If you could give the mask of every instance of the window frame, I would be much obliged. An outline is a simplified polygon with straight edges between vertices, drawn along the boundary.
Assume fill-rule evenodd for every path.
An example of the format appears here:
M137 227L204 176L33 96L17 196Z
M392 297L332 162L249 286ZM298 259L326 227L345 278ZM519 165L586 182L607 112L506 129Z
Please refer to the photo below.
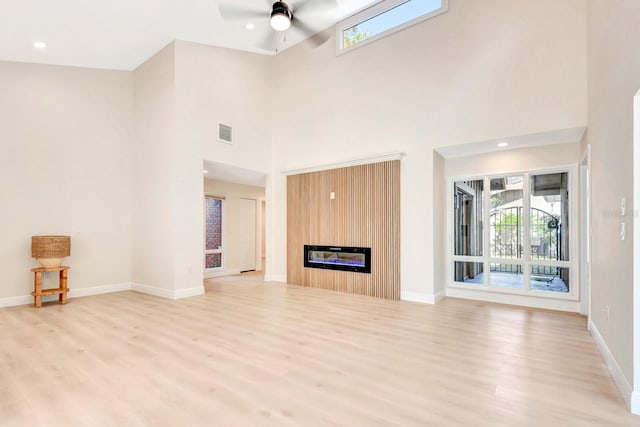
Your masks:
M349 47L344 47L343 43L344 39L343 32L348 29L386 12L412 0L383 0L373 5L365 8L359 11L347 18L337 23L335 27L336 55L340 55L351 51L356 48L367 45L382 38L395 33L423 21L434 17L448 11L448 4L449 0L441 0L442 3L440 8L431 12L417 17L375 35Z
M224 270L225 264L225 258L224 254L225 250L225 232L226 200L225 196L209 193L205 193L203 198L204 216L203 250L204 273ZM207 199L209 198L217 199L221 201L221 242L220 249L206 249L206 240L207 226L206 222L207 204ZM216 267L206 268L206 256L209 254L216 254L221 253L221 263L220 267Z
M446 283L447 288L515 295L561 300L580 301L579 252L579 228L577 165L572 165L550 168L536 169L499 173L491 173L448 177L447 192L447 206L446 213L447 235L446 248L447 252ZM570 261L540 260L531 259L530 239L530 180L533 175L567 173L569 189L569 217L571 230L569 247L570 251ZM524 216L524 248L522 258L509 259L492 257L490 253L489 229L490 225L490 179L499 177L516 176L523 175L523 212L527 212ZM483 199L484 206L483 223L483 256L455 255L454 241L455 237L454 222L454 199L455 183L459 181L471 181L483 179L485 192ZM530 289L531 266L546 266L568 268L571 280L568 293ZM490 263L515 264L523 267L523 289L496 286L490 284ZM473 284L455 281L454 261L483 263L485 273L482 284Z

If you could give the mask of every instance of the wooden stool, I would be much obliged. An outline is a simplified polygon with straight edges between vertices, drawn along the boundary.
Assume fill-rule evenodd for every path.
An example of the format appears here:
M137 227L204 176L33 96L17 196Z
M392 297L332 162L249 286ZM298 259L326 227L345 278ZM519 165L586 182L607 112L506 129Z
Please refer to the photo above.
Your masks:
M47 295L53 295L58 294L58 299L60 304L66 304L68 288L67 287L67 272L70 267L66 266L59 266L61 267L47 268L34 268L30 270L35 273L34 282L34 290L32 294L34 297L34 307L40 308L42 304L42 296ZM47 272L53 272L55 271L59 272L59 287L50 289L42 289L42 273Z

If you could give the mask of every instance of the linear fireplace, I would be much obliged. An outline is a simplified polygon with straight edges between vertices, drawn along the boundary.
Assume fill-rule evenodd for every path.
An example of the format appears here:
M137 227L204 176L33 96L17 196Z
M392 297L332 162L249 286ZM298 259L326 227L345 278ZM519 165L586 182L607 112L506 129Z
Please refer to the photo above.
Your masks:
M362 247L342 247L328 246L304 245L304 252L303 256L304 262L304 267L348 271L366 273L371 273L371 249Z

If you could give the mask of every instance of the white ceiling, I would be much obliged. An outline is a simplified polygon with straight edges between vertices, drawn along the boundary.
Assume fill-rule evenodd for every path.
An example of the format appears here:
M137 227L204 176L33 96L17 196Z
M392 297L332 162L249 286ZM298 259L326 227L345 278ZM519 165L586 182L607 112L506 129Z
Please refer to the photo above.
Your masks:
M208 173L204 174L204 179L212 179L239 184L261 187L265 187L265 174L260 172L237 167L227 164L211 161L204 161L203 166Z
M268 21L272 2L268 0L224 0L225 4L233 7L257 11L264 10L264 19L252 20L256 28L250 31L244 28L249 21L223 22L218 9L218 0L0 0L0 60L126 70L134 69L170 42L176 39L255 52L273 54L257 47L269 32ZM371 0L336 0L312 0L292 0L288 3L294 11L294 16L315 30L321 31L375 1ZM286 33L286 42L280 37L277 42L278 50L282 51L304 39L301 35L290 30ZM313 2L314 6L295 16L296 7L305 2ZM44 41L48 47L42 51L33 47L34 41ZM316 6L321 7L323 12L319 14ZM326 4L333 5L327 11Z

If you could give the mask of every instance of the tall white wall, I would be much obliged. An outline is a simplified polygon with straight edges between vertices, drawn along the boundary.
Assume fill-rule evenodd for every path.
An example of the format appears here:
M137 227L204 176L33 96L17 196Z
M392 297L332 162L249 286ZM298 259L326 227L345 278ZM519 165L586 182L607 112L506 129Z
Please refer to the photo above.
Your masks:
M176 104L177 134L182 148L186 145L197 151L200 161L206 159L264 173L268 172L271 161L271 99L274 95L271 84L271 65L273 57L181 41L176 41ZM233 145L218 141L218 122L233 126Z
M203 289L203 246L204 218L202 206L203 186L202 166L205 159L265 172L270 162L270 124L269 57L176 40L134 71L136 139L134 150L136 173L134 181L134 280L139 289L174 297L191 295ZM233 126L234 145L221 144L217 139L218 121Z
M131 272L131 190L132 168L131 152L132 130L132 78L130 73L69 67L0 62L0 169L2 176L0 182L2 235L0 242L3 276L0 292L0 305L4 305L3 298L16 297L15 303L27 302L19 297L28 296L33 289L33 275L29 270L39 265L30 256L30 236L38 234L65 234L71 236L71 255L64 262L70 266L69 285L74 292L98 286L130 283ZM46 286L56 286L57 280L47 280Z
M633 0L589 0L588 36L589 46L588 84L589 126L587 141L591 146L591 198L592 238L591 279L592 297L591 320L601 335L620 370L628 387L633 386L634 365L633 360L633 239L633 216L630 212L623 218L620 213L621 198L627 198L627 206L632 206L633 184L633 98L640 88L640 57L637 50L640 45L640 2ZM626 222L628 239L620 241L620 222ZM636 381L635 388L640 388Z
M446 240L447 219L446 215L447 197L446 190L447 188L445 176L445 160L438 152L434 153L433 172L433 225L434 235L433 239L434 243L433 252L433 279L434 293L439 297L444 296L444 292L446 285L446 263L448 259Z
M159 52L134 71L134 102L135 138L133 146L134 175L133 184L133 231L132 282L147 288L162 289L165 296L171 296L175 287L175 258L176 244L175 240L177 177L177 162L174 157L177 148L175 126L175 47L172 43Z
M262 232L263 222L262 203L265 199L265 188L210 179L204 179L204 190L206 194L225 197L224 203L223 234L222 238L224 246L224 271L218 272L210 276L235 274L239 273L242 267L242 247L239 240L243 228L246 224L240 221L241 211L244 207L239 199L251 199L256 200L256 249L255 254L256 266L257 270L263 256Z
M274 148L273 175L267 186L267 194L272 193L271 216L275 220L269 264L275 277L285 275L286 181L278 173L283 170L342 161L401 150L407 154L402 163L401 242L403 291L426 294L434 294L433 147L480 141L586 125L586 0L553 1L489 0L480 2L450 2L448 12L343 55L335 56L333 39L316 50L303 43L275 57L274 102L272 127Z
M202 170L203 160L211 160L232 165L241 168L268 173L271 160L271 90L270 83L271 57L192 43L177 41L175 45L175 101L177 177L178 193L176 231L176 253L179 257L176 283L188 283L192 286L202 285L204 217L202 207L203 183ZM233 126L233 145L218 141L218 122Z

